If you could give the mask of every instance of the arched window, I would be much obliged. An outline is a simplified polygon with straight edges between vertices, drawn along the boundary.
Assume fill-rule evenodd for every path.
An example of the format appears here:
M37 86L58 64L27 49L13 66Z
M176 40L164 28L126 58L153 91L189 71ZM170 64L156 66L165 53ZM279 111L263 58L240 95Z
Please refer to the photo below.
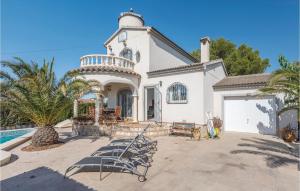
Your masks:
M119 56L127 59L132 60L132 50L128 48L124 48L120 53L120 55Z
M167 103L187 103L187 90L186 86L178 82L174 82L167 90Z

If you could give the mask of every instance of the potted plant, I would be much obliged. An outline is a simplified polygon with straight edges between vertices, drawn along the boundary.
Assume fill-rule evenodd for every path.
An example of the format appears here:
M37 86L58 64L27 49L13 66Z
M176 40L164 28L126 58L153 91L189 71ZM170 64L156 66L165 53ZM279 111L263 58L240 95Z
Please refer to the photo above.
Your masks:
M213 119L213 123L214 129L216 133L215 132L216 135L214 136L218 137L221 131L222 125L223 125L223 121L219 118L218 117L214 117Z
M201 136L200 128L196 128L196 127L192 129L192 134L194 139L198 141L200 140Z
M294 131L290 126L289 124L287 127L283 128L282 133L282 139L287 142L292 142L296 140L296 136Z

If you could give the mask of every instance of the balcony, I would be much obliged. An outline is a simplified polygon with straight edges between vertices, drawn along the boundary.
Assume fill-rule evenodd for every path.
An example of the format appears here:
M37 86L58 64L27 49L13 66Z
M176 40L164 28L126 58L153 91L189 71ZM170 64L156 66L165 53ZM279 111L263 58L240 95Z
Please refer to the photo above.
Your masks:
M90 66L97 67L109 67L123 69L129 70L133 71L134 69L135 63L132 61L125 58L108 55L94 54L90 55L86 55L80 58L80 67L92 67Z

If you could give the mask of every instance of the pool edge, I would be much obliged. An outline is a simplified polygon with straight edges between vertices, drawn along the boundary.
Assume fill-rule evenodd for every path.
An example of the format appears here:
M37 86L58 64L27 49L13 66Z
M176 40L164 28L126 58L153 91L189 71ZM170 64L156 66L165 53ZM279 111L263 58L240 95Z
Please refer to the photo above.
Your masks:
M10 163L11 158L12 154L9 152L2 150L0 150L1 155L0 156L0 166L3 166L9 163Z
M23 135L12 140L6 142L2 144L0 144L0 150L8 151L14 148L19 145L24 143L31 139L31 138L35 132L37 130L34 128L25 128L28 129L32 129L34 130L30 132Z

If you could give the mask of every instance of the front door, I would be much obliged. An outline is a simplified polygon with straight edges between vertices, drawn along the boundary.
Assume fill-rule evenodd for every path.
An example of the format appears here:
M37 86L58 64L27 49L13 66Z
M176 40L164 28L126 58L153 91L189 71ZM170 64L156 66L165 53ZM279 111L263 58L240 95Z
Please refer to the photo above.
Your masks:
M146 120L156 121L157 122L161 122L161 92L160 92L158 87L156 86L152 86L150 87L146 87L145 90L145 114Z
M131 117L132 115L132 94L131 90L127 89L126 89L118 92L118 106L121 106L121 117L124 118Z
M147 120L154 120L155 118L155 111L154 113L155 108L154 99L155 99L154 92L154 88L150 87L148 88L145 89L146 104L145 102L146 114Z

